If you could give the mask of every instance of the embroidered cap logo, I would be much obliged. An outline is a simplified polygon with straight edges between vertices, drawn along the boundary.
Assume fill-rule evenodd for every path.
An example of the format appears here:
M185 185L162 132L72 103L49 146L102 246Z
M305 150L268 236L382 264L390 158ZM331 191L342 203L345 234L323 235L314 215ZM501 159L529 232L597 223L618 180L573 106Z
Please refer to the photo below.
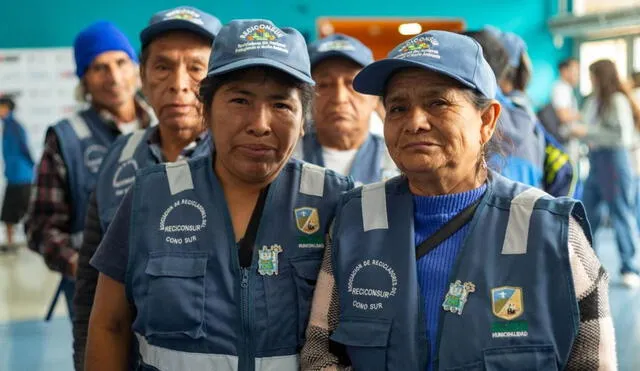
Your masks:
M439 51L437 49L439 42L433 37L428 35L416 37L405 42L399 51L399 54L394 58L401 59L415 57L423 57L425 56L440 59Z
M355 47L348 41L344 40L333 40L335 41L330 41L323 43L318 46L318 52L339 51L354 51Z
M263 49L269 49L287 53L289 52L286 44L279 42L278 39L282 38L286 34L281 30L273 25L261 24L254 25L246 29L241 33L239 42L235 50L236 54Z
M165 15L164 20L171 20L176 19L189 21L203 26L203 22L200 18L200 14L192 10L183 8L181 9L177 9L170 12Z

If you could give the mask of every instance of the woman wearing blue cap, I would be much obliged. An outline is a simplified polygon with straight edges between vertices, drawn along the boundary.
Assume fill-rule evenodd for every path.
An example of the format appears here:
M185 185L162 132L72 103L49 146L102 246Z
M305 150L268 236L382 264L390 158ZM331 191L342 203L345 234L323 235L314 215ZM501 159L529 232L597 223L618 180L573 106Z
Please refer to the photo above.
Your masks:
M353 81L356 91L383 97L386 112L384 137L390 154L403 175L384 182L363 186L344 195L340 202L318 280L302 360L303 370L338 369L351 366L355 370L495 370L616 369L613 327L608 308L607 276L590 247L590 232L581 203L571 199L556 199L541 191L507 179L488 169L485 160L502 106L495 100L497 83L478 43L466 36L442 31L429 31L397 46L387 58L367 66Z
M134 331L140 370L285 370L297 370L314 287L321 262L325 236L331 223L340 194L354 187L349 179L317 166L290 159L296 143L303 134L303 121L312 101L313 91L309 60L304 39L296 29L278 27L266 20L235 20L223 27L215 38L207 75L201 85L200 94L215 147L212 156L148 167L139 172L134 185L124 198L91 262L100 273L90 325L86 364L87 370L125 370Z

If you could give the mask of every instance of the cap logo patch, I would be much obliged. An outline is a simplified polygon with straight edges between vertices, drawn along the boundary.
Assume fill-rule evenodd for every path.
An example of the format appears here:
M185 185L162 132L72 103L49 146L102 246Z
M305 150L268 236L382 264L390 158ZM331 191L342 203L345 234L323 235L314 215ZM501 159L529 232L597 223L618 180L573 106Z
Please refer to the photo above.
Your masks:
M437 50L437 46L439 46L439 42L432 36L419 36L405 42L400 49L398 53L394 58L400 59L416 57L429 57L437 59L440 59L439 51Z
M264 49L270 49L280 51L288 54L288 50L287 45L278 41L281 37L285 36L285 32L274 26L266 24L258 24L250 27L243 31L240 36L240 40L235 50L235 54L243 53L248 51Z
M344 40L336 40L323 43L318 46L318 52L339 51L354 51L355 49L354 45L348 41Z
M181 8L183 9L178 9L170 11L165 15L164 20L184 20L189 21L196 24L203 25L204 23L200 18L200 14L192 10Z

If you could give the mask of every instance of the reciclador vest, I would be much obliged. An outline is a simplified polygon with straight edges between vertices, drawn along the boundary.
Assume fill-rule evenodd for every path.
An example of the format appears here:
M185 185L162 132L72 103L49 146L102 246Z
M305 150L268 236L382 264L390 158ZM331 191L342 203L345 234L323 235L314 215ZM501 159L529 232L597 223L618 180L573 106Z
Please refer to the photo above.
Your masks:
M438 359L429 360L423 317L423 304L417 280L412 199L406 178L398 177L384 183L376 183L348 193L338 210L333 235L333 267L339 293L340 315L338 327L332 335L332 340L345 346L355 370L390 370L425 371L428 362L434 362L435 370L548 370L564 369L579 327L579 313L571 273L568 248L568 223L571 216L577 217L589 239L590 233L582 205L572 199L554 199L537 189L528 187L492 173L489 178L487 190L470 222L469 232L450 277L447 295L443 298L439 330Z
M150 137L158 129L157 125L143 130L139 130L129 135L118 138L104 158L96 186L96 194L100 220L103 233L105 232L119 206L122 199L135 180L136 171L141 168L161 163L162 159L152 153L148 141ZM212 147L211 136L208 134L199 140L191 158L196 158L210 154Z
M118 135L117 130L110 129L96 111L92 108L79 112L59 122L50 128L56 134L63 159L67 169L67 177L70 191L71 211L71 233L72 245L78 250L81 245L86 213L90 195L95 187L98 174L102 161L107 152L109 146L114 142Z
M241 268L231 222L222 187L213 171L212 155L194 160L153 166L141 170L133 189L133 210L130 237L130 250L126 281L127 296L135 305L137 314L132 326L138 341L143 370L204 370L231 371L278 370L299 370L299 352L302 346L309 315L311 299L323 255L324 237L333 218L340 195L353 187L350 180L323 168L293 160L288 163L270 186L256 237L251 268Z

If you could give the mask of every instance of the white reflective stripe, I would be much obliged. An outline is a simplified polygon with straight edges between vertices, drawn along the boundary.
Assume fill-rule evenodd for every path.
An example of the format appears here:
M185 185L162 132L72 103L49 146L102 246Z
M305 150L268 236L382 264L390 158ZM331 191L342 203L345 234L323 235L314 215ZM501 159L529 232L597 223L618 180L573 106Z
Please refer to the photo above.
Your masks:
M388 220L386 202L386 197L385 182L378 182L363 186L361 191L362 199L362 208L363 226L365 232L370 230L379 229L388 229Z
M72 247L78 251L79 251L82 245L83 239L83 231L79 231L81 232L72 233L70 236L71 243Z
M302 169L300 184L300 193L309 195L323 197L325 174L326 169L309 163L304 163Z
M255 371L297 371L300 369L299 362L299 355L295 354L294 355L257 358L255 360Z
M188 163L185 161L180 161L173 163L165 163L165 169L167 176L170 189L171 195L174 195L183 191L193 189L194 187L190 169Z
M548 194L538 188L529 188L515 197L511 202L509 217L502 250L502 254L509 255L526 254L527 248L529 228L530 221L534 206L538 199Z
M199 353L185 352L164 348L149 344L144 337L136 333L139 345L139 352L143 362L147 365L152 366L161 371L209 370L224 371L237 371L238 367L238 357L232 355Z
M128 138L126 143L121 152L118 162L123 162L128 160L132 158L134 154L136 149L140 143L144 135L145 131L143 130L137 130Z
M91 137L91 132L84 119L78 113L69 117L68 119L72 128L79 139L85 139Z

